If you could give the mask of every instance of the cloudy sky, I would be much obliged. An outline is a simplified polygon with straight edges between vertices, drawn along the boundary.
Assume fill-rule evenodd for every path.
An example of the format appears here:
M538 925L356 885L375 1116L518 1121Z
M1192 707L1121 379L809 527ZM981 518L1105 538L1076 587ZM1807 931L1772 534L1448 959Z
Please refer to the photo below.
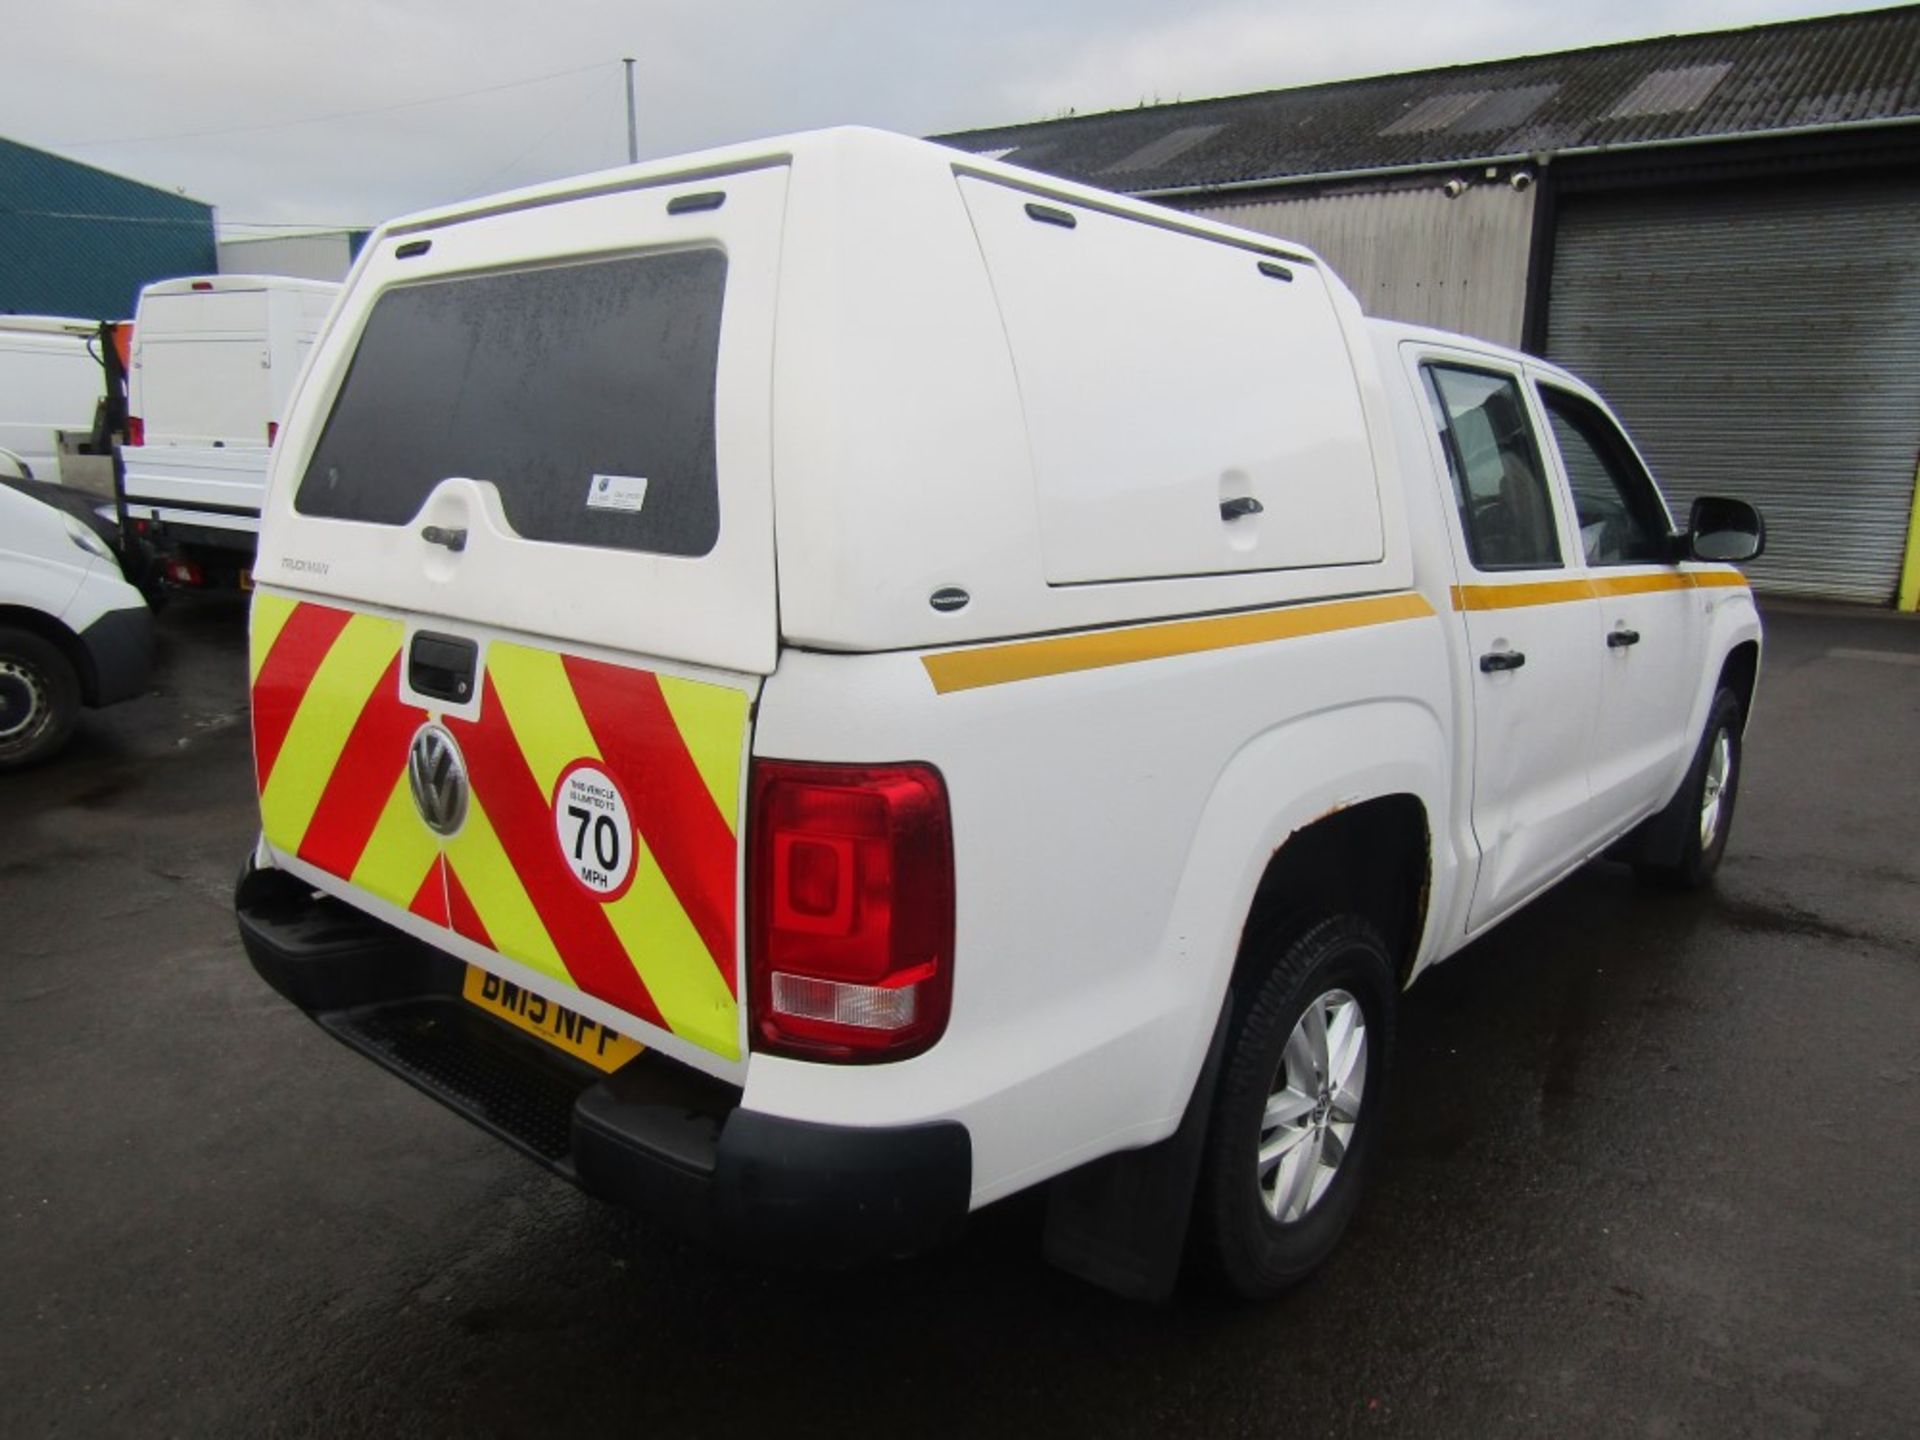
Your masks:
M846 121L923 134L1133 105L1142 99L1194 98L1876 6L1835 0L1633 0L1557 5L1531 0L1261 0L976 0L952 5L904 0L188 0L0 0L10 63L0 95L0 134L216 203L223 228L362 225L427 205L623 162L626 136L621 56L636 56L642 157Z

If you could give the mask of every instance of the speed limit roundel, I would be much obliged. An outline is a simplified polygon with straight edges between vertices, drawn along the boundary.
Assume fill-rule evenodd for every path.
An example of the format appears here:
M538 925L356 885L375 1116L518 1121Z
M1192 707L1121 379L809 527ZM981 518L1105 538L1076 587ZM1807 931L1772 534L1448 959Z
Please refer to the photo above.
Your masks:
M553 811L556 837L566 864L579 883L602 900L612 900L625 892L632 875L635 841L630 812L621 791L612 778L593 761L579 760L566 767L554 790Z

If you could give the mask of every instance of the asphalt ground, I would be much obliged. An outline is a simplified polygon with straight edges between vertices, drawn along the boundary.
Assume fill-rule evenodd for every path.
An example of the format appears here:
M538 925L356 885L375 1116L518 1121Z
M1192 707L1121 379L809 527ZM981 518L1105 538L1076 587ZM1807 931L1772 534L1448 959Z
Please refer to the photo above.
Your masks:
M1732 843L1716 890L1687 898L1646 893L1616 866L1593 865L1409 992L1383 1165L1343 1248L1322 1274L1279 1303L1250 1308L1187 1292L1158 1309L1126 1305L1044 1266L1032 1200L989 1209L954 1250L880 1270L834 1277L750 1269L585 1198L325 1037L251 974L232 931L229 885L253 837L241 607L197 600L167 610L154 693L86 719L65 756L0 788L0 1435L934 1434L1914 1436L1920 1419L1920 623L1868 613L1775 608Z

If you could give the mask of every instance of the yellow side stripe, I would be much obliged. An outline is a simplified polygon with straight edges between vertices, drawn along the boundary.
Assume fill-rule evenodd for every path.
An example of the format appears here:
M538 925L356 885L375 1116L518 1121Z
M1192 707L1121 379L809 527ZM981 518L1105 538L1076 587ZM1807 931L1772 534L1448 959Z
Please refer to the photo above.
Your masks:
M403 627L395 621L357 613L344 627L317 668L296 713L261 799L262 825L271 843L284 850L297 851L352 731L382 673L398 652Z
M403 908L410 905L440 853L436 836L424 826L413 803L405 773L398 777L350 878L350 883Z
M636 828L631 882L624 895L602 907L626 954L674 1033L732 1059L738 1056L737 1003L643 837ZM489 646L486 671L499 696L509 726L538 787L550 798L564 768L578 759L604 763L557 654L504 643ZM725 744L733 767L735 796L745 701L743 692L724 691L740 701ZM689 734L689 717L676 710L673 716L684 737ZM718 739L705 747L711 758L718 758ZM687 689L719 690L688 684ZM538 843L559 843L544 836ZM501 943L489 922L489 933Z
M249 626L250 643L249 647L250 683L257 680L260 671L277 638L297 607L298 601L271 593L256 591L251 607Z
M446 843L446 856L496 951L569 986L575 985L519 878L477 796L470 796L468 813L459 833Z
M1735 570L1715 570L1607 576L1553 581L1451 587L1452 602L1456 610L1481 611L1564 603L1587 599L1618 597L1701 588L1746 587L1745 577Z
M1422 595L1410 591L1368 598L1280 608L942 652L921 658L938 694L1074 672L1320 634L1433 616L1433 609Z

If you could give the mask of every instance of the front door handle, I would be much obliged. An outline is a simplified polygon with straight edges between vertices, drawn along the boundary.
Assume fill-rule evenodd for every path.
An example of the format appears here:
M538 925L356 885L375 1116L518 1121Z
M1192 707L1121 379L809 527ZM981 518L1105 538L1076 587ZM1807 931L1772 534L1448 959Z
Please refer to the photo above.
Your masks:
M1510 650L1501 650L1483 654L1479 661L1480 669L1485 673L1517 670L1525 664L1526 657L1523 653Z
M443 546L454 553L464 551L469 533L465 528L456 528L428 525L421 530L421 537L429 543Z
M1621 648L1634 645L1640 642L1641 637L1638 631L1624 628L1611 631L1607 636L1606 643L1609 648Z

